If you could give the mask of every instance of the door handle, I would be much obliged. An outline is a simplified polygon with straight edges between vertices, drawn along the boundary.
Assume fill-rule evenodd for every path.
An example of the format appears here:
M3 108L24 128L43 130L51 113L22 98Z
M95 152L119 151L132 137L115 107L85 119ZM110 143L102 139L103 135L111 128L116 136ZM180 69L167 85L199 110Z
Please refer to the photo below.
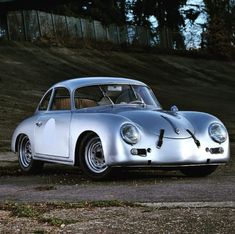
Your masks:
M36 126L41 127L42 126L42 122L40 121L38 122L36 122Z

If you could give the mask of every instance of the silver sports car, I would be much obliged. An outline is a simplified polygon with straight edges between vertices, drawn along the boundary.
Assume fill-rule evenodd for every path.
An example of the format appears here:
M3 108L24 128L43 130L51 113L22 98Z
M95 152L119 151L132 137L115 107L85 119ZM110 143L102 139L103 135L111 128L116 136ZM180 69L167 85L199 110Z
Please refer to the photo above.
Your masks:
M210 174L220 165L227 163L229 159L229 138L226 128L220 120L210 114L197 112L179 111L175 105L168 111L163 110L151 89L144 83L135 80L120 78L95 77L91 78L82 78L69 80L56 84L47 91L40 102L34 115L20 123L13 134L12 143L12 150L18 154L20 167L24 172L35 173L40 172L44 162L50 162L78 166L90 177L94 179L102 179L109 175L114 167L158 167L171 169L176 168L188 176L204 176Z

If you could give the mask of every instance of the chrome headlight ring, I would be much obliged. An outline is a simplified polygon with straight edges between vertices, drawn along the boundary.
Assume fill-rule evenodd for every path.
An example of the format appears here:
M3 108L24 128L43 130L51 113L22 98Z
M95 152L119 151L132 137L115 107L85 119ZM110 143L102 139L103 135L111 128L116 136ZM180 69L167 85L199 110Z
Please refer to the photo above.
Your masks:
M122 126L120 130L121 136L124 141L129 144L133 144L131 145L138 143L140 139L140 134L138 129L132 124L128 123L123 125Z
M226 141L227 139L227 131L226 129L222 124L218 123L212 123L209 127L209 134L212 139L213 140L218 143L222 143Z

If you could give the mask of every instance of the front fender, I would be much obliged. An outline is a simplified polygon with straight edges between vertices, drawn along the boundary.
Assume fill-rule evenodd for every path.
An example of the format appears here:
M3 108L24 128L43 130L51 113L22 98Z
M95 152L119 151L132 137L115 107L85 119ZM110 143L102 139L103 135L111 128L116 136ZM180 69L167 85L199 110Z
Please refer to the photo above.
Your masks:
M220 120L216 117L207 113L200 112L186 111L183 111L179 112L179 114L184 116L185 118L189 120L195 129L195 133L198 135L208 133L208 129L210 125L211 124L215 122L222 124L225 128L226 128L222 122L221 120Z
M101 113L78 113L80 114L73 113L71 121L71 136L70 147L71 151L70 152L73 159L75 159L75 151L78 138L83 133L87 131L91 131L96 133L100 137L102 144L106 162L108 163L110 155L116 155L117 151L121 151L121 144L125 143L121 140L120 130L121 126L126 123L132 123L129 119L118 115ZM106 156L109 155L109 157Z
M209 126L213 123L217 122L224 126L226 130L227 130L221 120L214 116L206 113L198 112L193 112L185 111L183 112L178 112L181 114L191 122L195 129L195 134L196 138L200 141L201 145L202 148L206 149L216 147L223 147L227 154L228 155L230 155L229 139L229 135L227 131L227 140L221 144L214 141L212 139L209 134Z

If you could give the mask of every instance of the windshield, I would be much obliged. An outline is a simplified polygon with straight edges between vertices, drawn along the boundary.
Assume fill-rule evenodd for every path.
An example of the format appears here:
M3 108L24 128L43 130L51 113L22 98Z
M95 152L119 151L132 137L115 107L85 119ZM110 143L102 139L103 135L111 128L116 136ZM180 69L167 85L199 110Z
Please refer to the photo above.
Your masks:
M97 106L110 105L150 105L155 107L160 108L160 105L153 93L151 89L145 86L135 85L121 85L119 84L115 85L103 85L91 86L79 88L75 91L75 107L78 109Z

